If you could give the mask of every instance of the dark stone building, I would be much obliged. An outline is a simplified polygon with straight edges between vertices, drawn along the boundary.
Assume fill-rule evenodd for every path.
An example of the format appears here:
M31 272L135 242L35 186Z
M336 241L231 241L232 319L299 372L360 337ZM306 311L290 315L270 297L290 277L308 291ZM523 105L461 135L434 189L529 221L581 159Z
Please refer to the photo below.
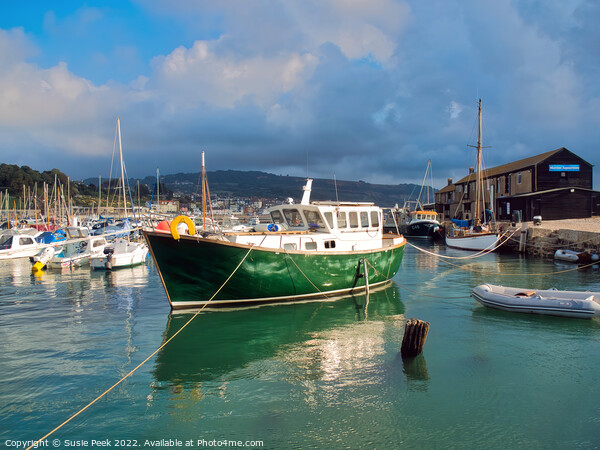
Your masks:
M593 190L593 166L564 147L555 150L482 171L485 182L485 207L492 211L497 220L516 220L531 221L535 215L547 220L590 217L594 215L600 215L600 192ZM454 184L450 178L448 185L436 193L436 210L445 219L455 218L472 219L474 210L475 186L475 173L471 169L469 174Z

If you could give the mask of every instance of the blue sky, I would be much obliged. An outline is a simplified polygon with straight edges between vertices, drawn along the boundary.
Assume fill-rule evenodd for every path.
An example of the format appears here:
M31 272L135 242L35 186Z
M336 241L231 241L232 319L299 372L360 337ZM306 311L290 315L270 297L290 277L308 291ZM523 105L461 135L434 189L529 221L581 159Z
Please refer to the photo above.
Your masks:
M485 166L491 167L565 146L595 166L599 163L600 121L600 3L589 0L542 1L538 0L375 0L231 1L155 0L74 2L40 1L4 2L0 5L0 162L47 170L56 167L76 179L109 175L116 121L120 115L124 155L129 176L140 177L160 173L199 172L201 151L205 150L208 170L226 169L255 170L300 176L309 176L385 183L420 182L431 158L435 187L444 187L447 178L460 179L474 163L474 152L468 145L476 141L476 103L482 97L484 114ZM594 169L596 189L599 185L598 170Z

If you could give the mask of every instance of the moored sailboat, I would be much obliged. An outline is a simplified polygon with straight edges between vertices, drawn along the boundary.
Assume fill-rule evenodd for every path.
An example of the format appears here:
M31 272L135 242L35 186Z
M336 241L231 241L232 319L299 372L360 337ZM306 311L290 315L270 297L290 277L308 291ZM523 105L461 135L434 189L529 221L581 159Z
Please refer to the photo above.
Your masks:
M447 230L445 240L447 246L460 249L478 251L492 251L497 247L499 239L499 234L491 229L490 225L483 223L481 219L484 212L485 196L483 187L482 164L482 116L481 99L479 99L478 106L478 119L479 125L477 145L477 161L475 191L475 212L472 221L464 226L457 226L457 221L454 221L454 226Z
M92 269L111 270L116 268L133 266L145 262L148 254L148 248L144 242L135 242L131 241L129 231L125 237L121 237L105 247L102 254L92 256L90 262ZM121 119L117 118L117 130L121 170L121 189L124 208L124 217L127 217L127 205L124 164L121 139L120 120Z

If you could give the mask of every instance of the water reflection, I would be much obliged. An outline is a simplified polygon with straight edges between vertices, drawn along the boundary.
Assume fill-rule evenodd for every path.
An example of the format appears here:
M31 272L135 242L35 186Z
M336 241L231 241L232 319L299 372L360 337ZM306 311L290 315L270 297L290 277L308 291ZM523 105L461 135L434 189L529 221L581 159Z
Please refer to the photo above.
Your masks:
M404 311L397 287L393 285L368 295L350 296L333 301L310 302L201 313L171 342L158 353L153 373L156 381L183 384L217 379L225 375L236 376L232 372L245 367L251 363L273 357L286 352L291 352L299 343L304 348L311 348L311 342L318 334L332 330L343 330L344 326L376 320L389 316L402 315ZM361 340L360 333L341 337L337 341L352 339L352 344L343 349L330 338L327 344L319 349L321 353L318 364L321 371L318 376L335 371L337 363L347 357L348 352L361 352L366 343ZM192 317L192 313L170 313L163 340L169 339Z

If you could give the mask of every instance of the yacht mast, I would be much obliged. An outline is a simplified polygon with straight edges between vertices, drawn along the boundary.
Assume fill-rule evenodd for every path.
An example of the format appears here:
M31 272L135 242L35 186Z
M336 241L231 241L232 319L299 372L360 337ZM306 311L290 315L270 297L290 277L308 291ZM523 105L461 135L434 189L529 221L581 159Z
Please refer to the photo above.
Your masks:
M478 111L479 127L478 131L477 152L477 158L476 165L477 163L476 176L476 194L475 215L473 221L473 226L477 226L480 224L481 210L481 205L483 194L482 189L483 185L482 180L482 164L481 160L482 146L482 114L481 99L479 99L478 106Z
M203 229L205 232L206 228L206 186L205 159L205 155L203 150L202 155L202 201L203 223Z
M117 119L118 136L119 144L120 158L121 170L122 192L123 193L124 215L125 219L127 216L127 207L125 191L124 168L122 149L121 138L120 124L120 120L118 117Z

